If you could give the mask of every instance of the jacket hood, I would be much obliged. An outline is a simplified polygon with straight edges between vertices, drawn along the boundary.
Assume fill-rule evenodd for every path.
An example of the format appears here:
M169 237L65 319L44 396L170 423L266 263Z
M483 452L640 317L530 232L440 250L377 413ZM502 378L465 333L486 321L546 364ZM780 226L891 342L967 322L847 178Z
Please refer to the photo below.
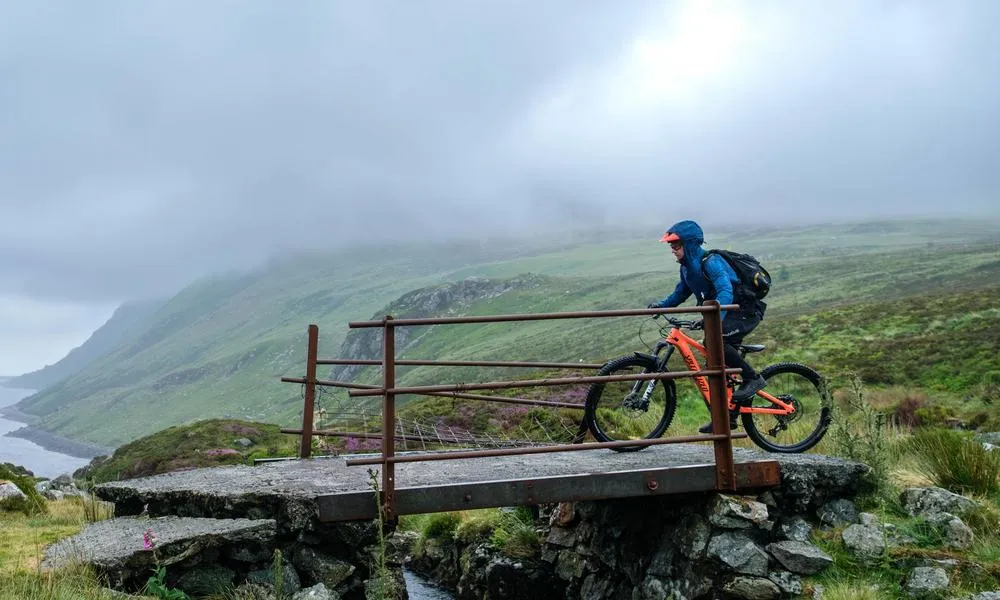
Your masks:
M700 247L704 242L704 236L702 228L695 222L690 220L685 220L672 225L667 231L667 233L674 233L682 240L684 247L684 254L683 263L690 268L698 264L705 251ZM700 273L700 266L698 270Z
M687 220L676 223L667 230L668 233L674 233L687 245L692 242L701 245L704 241L704 236L702 228L694 221Z

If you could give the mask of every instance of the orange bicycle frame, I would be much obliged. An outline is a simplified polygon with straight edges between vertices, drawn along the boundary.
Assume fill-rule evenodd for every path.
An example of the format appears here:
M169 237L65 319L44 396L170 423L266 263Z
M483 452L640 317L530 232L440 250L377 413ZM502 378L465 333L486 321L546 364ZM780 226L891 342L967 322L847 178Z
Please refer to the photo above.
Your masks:
M703 345L686 334L677 327L673 327L664 339L666 343L676 348L680 353L689 371L699 371L703 369L702 365L698 362L695 351L699 352L703 357L708 355ZM740 413L753 413L783 415L791 414L795 412L794 406L762 390L755 394L765 399L778 408L773 408L742 406L738 409ZM694 376L695 383L707 405L711 406L710 391L708 381L705 376ZM729 409L733 411L736 407L732 400L733 390L731 386L727 386L726 392Z

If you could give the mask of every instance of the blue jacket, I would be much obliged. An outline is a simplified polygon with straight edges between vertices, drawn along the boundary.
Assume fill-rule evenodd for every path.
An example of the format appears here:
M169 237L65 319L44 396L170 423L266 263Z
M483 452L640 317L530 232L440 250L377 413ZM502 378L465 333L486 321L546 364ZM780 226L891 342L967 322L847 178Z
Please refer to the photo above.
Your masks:
M739 282L737 274L721 256L715 255L710 256L702 269L702 260L706 254L702 246L704 239L701 227L692 221L682 221L667 231L678 234L684 244L684 255L680 267L680 280L671 294L654 305L658 307L674 307L684 303L693 293L699 306L707 300L716 300L723 305L733 303L735 299L734 292ZM723 311L721 318L725 318L727 312Z

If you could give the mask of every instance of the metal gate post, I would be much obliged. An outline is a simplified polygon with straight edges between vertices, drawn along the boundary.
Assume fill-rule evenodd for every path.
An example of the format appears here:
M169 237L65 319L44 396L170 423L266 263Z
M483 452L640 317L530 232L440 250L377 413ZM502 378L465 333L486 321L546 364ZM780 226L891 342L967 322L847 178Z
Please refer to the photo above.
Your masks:
M314 324L309 324L308 331L307 364L306 369L302 429L299 454L300 458L309 458L311 454L311 443L313 428L314 404L315 398L318 343L318 326Z
M708 377L710 391L713 434L723 434L727 437L714 440L714 449L716 469L716 490L736 490L736 482L729 417L724 354L724 343L720 305L716 300L710 300L703 304L716 309L702 314L705 334L704 339L706 349L708 369L717 371Z
M383 389L386 390L383 397L382 452L382 500L386 522L393 522L396 518L394 491L395 486L394 473L394 463L386 460L394 456L395 410L395 394L387 391L395 387L395 347L394 326L391 316L386 316L383 329Z

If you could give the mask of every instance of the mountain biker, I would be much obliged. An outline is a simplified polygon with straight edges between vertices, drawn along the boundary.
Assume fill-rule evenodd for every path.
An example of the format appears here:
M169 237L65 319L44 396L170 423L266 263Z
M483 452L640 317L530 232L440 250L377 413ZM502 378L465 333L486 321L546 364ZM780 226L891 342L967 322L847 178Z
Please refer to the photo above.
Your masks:
M748 399L765 387L766 381L745 361L736 347L762 320L767 305L742 289L738 275L722 256L712 255L702 264L706 252L702 247L704 237L702 228L695 221L687 220L673 224L659 241L669 243L673 254L680 267L680 280L671 294L662 300L648 304L648 308L677 307L694 294L699 306L707 300L716 300L721 304L739 304L739 311L723 311L721 315L723 333L725 362L727 366L736 367L742 369L742 382L734 392L733 400L738 403ZM737 411L730 411L730 429L736 428ZM702 433L712 433L712 426L711 422L698 429Z

